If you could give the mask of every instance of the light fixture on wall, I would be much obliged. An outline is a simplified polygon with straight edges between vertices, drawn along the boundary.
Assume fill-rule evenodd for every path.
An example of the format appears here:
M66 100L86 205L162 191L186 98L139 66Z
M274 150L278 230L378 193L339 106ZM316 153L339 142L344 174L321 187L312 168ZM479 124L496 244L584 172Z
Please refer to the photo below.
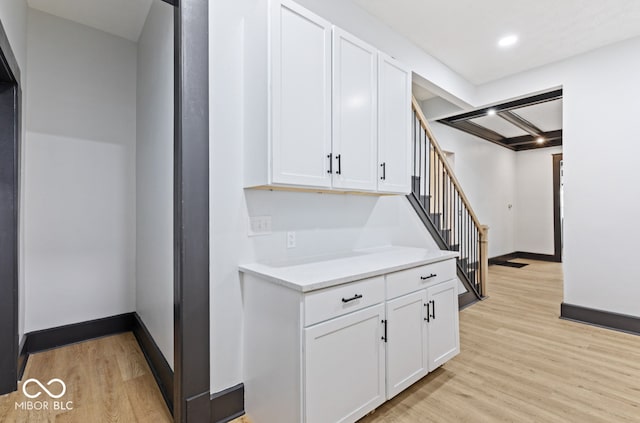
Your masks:
M544 137L538 137L536 140L536 141L538 144L542 144L546 141Z
M510 34L502 37L498 40L498 46L501 48L506 48L510 47L514 45L518 42L518 36L514 34Z

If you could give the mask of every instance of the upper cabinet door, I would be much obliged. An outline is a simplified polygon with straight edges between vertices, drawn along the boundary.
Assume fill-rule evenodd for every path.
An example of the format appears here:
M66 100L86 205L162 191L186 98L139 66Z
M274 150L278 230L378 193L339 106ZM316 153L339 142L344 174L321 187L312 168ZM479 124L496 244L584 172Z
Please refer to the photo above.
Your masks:
M272 153L271 169L272 183L321 187L331 187L330 160L331 146L331 24L294 3L289 1L273 2L271 40L271 118Z
M378 191L388 193L409 194L411 189L410 183L411 177L410 171L411 161L411 71L390 56L379 53L378 108L378 142L379 149L378 156L379 164Z
M377 55L376 49L344 31L334 27L333 40L333 184L335 188L365 191L375 191L377 187Z

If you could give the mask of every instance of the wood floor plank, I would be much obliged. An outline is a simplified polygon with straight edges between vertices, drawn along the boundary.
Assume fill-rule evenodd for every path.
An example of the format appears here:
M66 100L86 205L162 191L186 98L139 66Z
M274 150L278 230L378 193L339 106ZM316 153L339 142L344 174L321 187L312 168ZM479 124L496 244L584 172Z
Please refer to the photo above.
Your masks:
M66 383L67 391L60 401L72 401L73 410L17 410L14 403L28 400L21 391L21 383L17 392L0 397L0 422L33 423L83 423L88 422L121 423L171 423L172 418L135 338L132 333L124 333L67 346L35 354L29 358L23 381L32 378L36 378L45 384L53 378L59 378ZM30 387L29 391L37 392L37 386Z
M581 422L640 422L640 337L559 319L559 306L562 301L562 270L559 264L522 260L530 265L520 269L490 266L489 299L460 312L461 354L364 418L359 423L547 422L552 423ZM133 335L129 333L69 346L33 355L28 363L24 378L35 377L44 381L59 377L67 382L67 398L74 401L74 411L15 411L13 403L26 399L20 391L0 398L0 421L24 423L114 422L169 423L171 417ZM232 423L251 423L245 416Z
M473 422L640 422L640 337L632 335L559 319L559 309L563 298L561 264L519 260L530 265L519 269L491 265L489 271L489 298L460 312L461 354L365 418L359 423Z

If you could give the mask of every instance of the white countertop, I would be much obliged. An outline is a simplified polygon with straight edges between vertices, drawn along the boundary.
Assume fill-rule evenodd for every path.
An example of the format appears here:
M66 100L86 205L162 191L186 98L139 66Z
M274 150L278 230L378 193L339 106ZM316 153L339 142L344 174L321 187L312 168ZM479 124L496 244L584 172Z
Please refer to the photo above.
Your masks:
M303 292L308 292L358 280L445 260L459 256L457 251L435 251L418 248L392 246L384 247L360 250L331 257L321 257L303 262L275 264L253 263L238 266L241 272L255 275L272 282Z

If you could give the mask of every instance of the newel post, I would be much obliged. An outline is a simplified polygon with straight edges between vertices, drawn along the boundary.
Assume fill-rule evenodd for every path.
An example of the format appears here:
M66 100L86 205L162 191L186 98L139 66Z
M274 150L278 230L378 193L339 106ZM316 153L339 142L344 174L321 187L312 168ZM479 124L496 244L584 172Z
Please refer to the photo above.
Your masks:
M483 296L487 295L488 266L488 236L489 226L485 225L481 225L480 240L479 239L480 247L480 286L481 292L479 293Z

